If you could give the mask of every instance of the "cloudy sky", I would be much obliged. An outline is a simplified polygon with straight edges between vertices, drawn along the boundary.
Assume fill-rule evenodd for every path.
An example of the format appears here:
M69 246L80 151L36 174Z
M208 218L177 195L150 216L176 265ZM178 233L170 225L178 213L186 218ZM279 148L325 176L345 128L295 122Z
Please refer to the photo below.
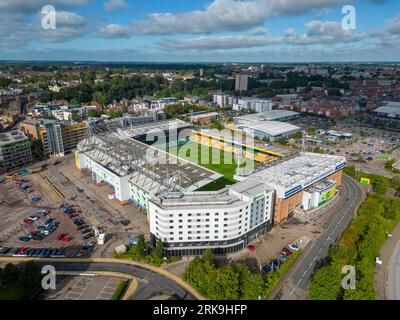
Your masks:
M217 0L19 0L0 0L0 60L80 60L103 61L222 62L226 61L243 62L297 62L320 61L400 61L400 1L396 0ZM356 14L355 29L344 29L342 25L343 14L341 9L346 5L353 5ZM51 4L56 10L56 29L44 29L42 8Z

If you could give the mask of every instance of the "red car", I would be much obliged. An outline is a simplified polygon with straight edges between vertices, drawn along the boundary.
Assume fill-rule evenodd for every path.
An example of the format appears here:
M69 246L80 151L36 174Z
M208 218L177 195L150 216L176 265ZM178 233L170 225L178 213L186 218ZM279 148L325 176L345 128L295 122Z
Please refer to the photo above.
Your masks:
M62 238L61 241L67 243L71 241L73 239L71 238L66 236Z
M26 224L32 224L33 222L34 221L28 218L26 218L22 221Z
M254 246L255 245L248 245L247 248L248 251L251 252L255 252L256 250Z
M24 248L20 248L15 255L18 256L25 254L23 253L29 248L27 247L22 247Z
M283 247L285 248L282 248L282 252L288 256L291 256L292 254L292 253L287 247Z
M79 214L75 213L73 214L68 215L69 218L72 219L73 219L79 216Z
M66 238L66 234L63 233L57 236L57 240L62 240L65 236Z

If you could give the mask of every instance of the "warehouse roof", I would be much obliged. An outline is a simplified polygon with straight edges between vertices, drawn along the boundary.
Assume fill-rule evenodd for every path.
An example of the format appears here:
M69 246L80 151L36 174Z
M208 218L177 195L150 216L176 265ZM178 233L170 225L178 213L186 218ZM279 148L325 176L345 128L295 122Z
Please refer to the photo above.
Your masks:
M266 121L271 121L283 119L292 117L299 116L299 113L293 111L283 110L273 110L269 111L258 113L251 114L238 117L234 117L235 121L253 122Z
M290 124L282 122L274 121L262 121L256 123L250 124L246 126L248 129L259 131L264 133L270 136L277 136L293 132L300 131L301 129L300 127Z

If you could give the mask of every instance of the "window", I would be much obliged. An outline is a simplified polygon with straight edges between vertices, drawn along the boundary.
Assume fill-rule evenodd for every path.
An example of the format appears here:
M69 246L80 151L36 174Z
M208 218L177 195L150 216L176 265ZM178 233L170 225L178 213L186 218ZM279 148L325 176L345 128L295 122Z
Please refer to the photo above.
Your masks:
M215 222L218 222L220 220L217 218L215 218Z
M177 215L180 217L182 217L182 214Z
M183 238L181 237L179 237L179 240L183 240Z
M217 224L213 226L216 228L218 228L218 224Z
M184 220L179 220L179 223L182 223L183 221Z

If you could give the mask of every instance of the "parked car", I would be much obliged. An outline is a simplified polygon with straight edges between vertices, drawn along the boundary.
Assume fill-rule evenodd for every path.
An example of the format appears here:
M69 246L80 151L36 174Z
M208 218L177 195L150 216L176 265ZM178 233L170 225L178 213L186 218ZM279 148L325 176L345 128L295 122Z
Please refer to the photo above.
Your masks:
M26 218L22 221L26 224L32 224L33 222L34 221L28 218Z
M285 248L282 248L282 252L288 256L291 256L292 254L292 253L287 247L283 247Z
M299 249L299 248L296 244L292 243L293 244L289 244L288 248L289 246L290 250L294 251L298 251Z
M31 237L27 236L23 236L19 238L20 241L25 242L25 243L30 241L31 239Z
M67 236L64 236L61 240L63 242L68 243L73 239Z
M272 271L272 268L267 264L265 264L262 268L262 270L266 273L268 273Z
M73 219L79 216L79 214L75 213L74 213L67 216L71 219Z
M80 233L85 234L91 231L91 229L89 228L87 228L80 231L82 232Z
M274 259L273 261L272 259L272 265L273 269L277 269L276 270L280 268L281 263L278 259Z
M278 256L277 257L281 262L285 262L288 258L288 256L284 254L280 253L276 255Z
M89 227L87 224L83 224L83 225L78 226L77 230L79 231L85 229Z
M37 221L39 218L40 217L36 215L32 215L27 218L31 219L33 221Z
M94 236L93 232L89 232L89 233L83 235L83 239L85 240L89 239Z
M58 235L56 239L60 241L61 240L67 235L64 233L60 233L62 234Z

